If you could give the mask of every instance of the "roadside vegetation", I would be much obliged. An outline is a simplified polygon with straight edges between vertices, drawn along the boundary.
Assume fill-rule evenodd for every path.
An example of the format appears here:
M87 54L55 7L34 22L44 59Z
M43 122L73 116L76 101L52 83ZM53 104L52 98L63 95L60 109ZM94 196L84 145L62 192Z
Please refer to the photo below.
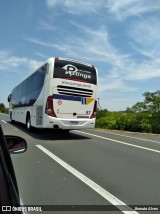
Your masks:
M136 104L129 108L129 107L124 111L115 112L111 112L106 109L102 110L98 109L97 114L96 124L96 128L111 129L118 130L122 130L136 132L156 133L160 133L160 90L153 92L146 92L142 95L144 96L144 101L140 102L137 102ZM0 103L0 112L3 113L8 113L8 110L3 103Z
M105 109L106 110L98 110L97 113L96 127L99 128L110 129L123 130L137 132L158 133L160 133L160 92L159 90L155 92L146 92L143 94L144 98L144 102L138 102L134 105L131 107L126 109L126 111L120 112L110 112Z
M3 113L7 113L8 115L8 107L7 109L3 103L0 103L0 112Z

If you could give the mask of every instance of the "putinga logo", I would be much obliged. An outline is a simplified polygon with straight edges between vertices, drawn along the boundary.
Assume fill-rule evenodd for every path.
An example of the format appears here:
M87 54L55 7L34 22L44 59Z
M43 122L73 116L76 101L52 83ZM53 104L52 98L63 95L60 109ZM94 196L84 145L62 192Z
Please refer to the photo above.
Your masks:
M85 71L78 70L75 66L68 64L69 65L65 65L62 69L63 69L67 72L65 72L66 76L67 74L71 77L72 76L81 77L85 79L90 79L91 77L91 75L84 73Z

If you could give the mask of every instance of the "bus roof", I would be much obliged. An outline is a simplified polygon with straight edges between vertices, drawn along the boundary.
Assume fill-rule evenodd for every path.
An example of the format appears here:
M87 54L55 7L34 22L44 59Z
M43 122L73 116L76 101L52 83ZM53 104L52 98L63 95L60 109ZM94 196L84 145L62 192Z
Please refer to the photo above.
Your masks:
M56 57L55 60L57 59L58 60L63 60L77 63L85 65L90 67L94 67L92 65L84 62L72 59L59 57Z

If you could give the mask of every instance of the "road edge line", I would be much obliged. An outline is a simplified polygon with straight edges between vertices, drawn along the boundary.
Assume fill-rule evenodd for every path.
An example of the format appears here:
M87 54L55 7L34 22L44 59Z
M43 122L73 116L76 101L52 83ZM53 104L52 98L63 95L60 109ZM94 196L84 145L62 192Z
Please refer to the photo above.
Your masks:
M134 147L139 148L150 151L158 153L160 153L160 151L158 150L153 149L149 148L136 145L132 144L117 140L109 138L108 138L101 136L88 133L80 131L74 130L74 132L80 133L92 136L103 139L111 141L122 144Z

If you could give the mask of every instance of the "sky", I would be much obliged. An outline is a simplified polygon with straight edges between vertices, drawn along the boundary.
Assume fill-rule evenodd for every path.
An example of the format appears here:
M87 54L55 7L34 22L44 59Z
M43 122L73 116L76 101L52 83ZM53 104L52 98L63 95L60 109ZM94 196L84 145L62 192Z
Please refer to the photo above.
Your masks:
M74 59L88 63L97 67L99 76L98 87L98 96L101 107L111 111L122 111L136 103L144 100L143 94L146 92L152 92L160 89L160 0L62 0L0 0L0 103L4 103L7 108L8 106L7 98L13 88L30 73L34 71L38 66L50 57L62 57Z

